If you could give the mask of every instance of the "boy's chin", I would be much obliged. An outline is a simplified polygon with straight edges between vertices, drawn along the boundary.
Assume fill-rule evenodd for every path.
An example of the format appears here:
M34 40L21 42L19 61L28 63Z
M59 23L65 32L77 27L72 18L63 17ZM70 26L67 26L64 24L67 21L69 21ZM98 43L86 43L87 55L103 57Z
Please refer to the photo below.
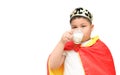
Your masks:
M91 39L89 38L87 39L82 39L81 43L85 42Z

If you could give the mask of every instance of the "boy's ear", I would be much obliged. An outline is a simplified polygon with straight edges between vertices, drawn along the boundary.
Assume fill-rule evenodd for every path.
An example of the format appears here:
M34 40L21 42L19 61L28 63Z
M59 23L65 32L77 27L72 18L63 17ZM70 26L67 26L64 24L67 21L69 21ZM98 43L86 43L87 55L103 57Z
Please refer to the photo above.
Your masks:
M94 27L93 23L92 25L91 23L91 31L93 31Z

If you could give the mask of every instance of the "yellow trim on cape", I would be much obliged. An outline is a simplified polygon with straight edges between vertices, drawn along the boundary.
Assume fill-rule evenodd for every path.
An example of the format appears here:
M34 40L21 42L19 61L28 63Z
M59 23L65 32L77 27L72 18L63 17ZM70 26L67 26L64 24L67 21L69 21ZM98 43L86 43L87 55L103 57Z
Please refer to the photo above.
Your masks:
M96 36L90 39L90 41L86 44L87 48L89 46L91 46L96 43L96 42L99 38L99 36Z
M48 67L49 75L63 75L64 67L64 62L60 67L60 68L52 70L50 69L50 65L48 61ZM96 36L90 39L90 40L86 45L87 47L92 45L96 43L96 42L99 38L100 37Z
M48 67L49 75L63 75L64 68L64 64L63 64L57 69L53 69L55 70L50 69L50 65L48 61Z

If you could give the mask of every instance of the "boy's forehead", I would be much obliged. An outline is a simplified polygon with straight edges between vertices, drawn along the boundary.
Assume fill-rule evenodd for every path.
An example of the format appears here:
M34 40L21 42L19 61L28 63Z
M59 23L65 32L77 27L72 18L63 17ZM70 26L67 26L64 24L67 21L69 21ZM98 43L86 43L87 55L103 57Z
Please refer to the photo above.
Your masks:
M90 20L84 17L83 17L77 16L79 17L75 17L71 20L71 24L76 24L74 23L80 24L84 24L91 23Z

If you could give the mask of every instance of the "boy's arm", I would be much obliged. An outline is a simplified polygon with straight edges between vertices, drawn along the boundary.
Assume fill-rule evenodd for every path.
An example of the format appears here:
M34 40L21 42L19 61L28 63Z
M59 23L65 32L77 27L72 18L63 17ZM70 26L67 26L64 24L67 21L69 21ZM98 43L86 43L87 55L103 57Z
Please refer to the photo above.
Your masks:
M51 54L49 58L49 62L50 66L51 69L55 69L61 66L64 61L65 57L65 55L63 55L64 49L64 44L60 41L55 48Z
M66 32L65 32L62 37L60 41L59 41L57 45L54 49L49 58L49 62L50 66L51 69L55 69L61 66L63 63L65 59L65 55L63 54L64 52L64 47L66 43L67 42L71 40L72 40L72 32L74 31L71 30Z

